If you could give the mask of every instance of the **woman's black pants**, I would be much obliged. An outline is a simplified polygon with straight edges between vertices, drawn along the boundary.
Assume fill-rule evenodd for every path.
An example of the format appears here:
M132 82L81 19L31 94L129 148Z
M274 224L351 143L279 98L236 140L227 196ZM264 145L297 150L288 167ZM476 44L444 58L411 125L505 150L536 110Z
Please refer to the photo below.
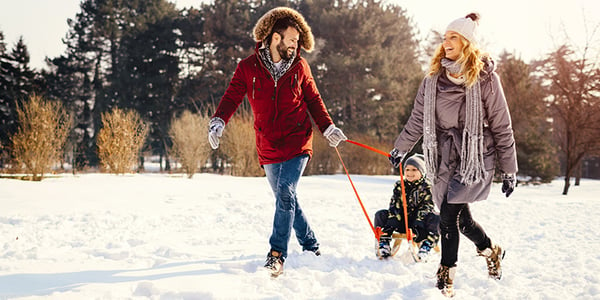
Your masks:
M448 204L445 200L441 206L440 213L441 221L440 226L442 251L441 265L451 267L455 266L458 258L458 252L460 233L464 235L476 245L479 250L483 250L491 246L490 238L486 234L482 227L477 223L472 218L468 204Z

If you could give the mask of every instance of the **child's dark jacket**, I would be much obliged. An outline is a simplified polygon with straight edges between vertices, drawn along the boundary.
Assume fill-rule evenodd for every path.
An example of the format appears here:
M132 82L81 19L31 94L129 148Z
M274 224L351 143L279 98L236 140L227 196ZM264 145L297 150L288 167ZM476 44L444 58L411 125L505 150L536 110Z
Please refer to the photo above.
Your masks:
M435 205L432 198L431 189L431 185L425 177L422 178L414 182L409 182L408 180L404 180L404 184L406 193L407 209L409 227L419 226L423 226L427 215L434 212ZM393 195L390 201L388 218L402 221L404 216L402 197L401 182L397 181L394 186Z

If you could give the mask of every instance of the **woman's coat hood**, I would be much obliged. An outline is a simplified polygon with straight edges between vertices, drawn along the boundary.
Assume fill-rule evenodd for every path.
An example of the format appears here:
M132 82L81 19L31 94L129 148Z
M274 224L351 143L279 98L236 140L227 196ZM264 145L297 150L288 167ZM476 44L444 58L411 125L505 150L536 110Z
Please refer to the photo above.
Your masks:
M278 20L285 17L290 17L296 21L301 30L301 42L300 46L307 52L312 52L314 45L314 38L310 27L307 23L302 15L296 10L286 7L278 7L269 11L258 20L253 30L254 40L257 42L262 42L271 32L272 28L276 22Z

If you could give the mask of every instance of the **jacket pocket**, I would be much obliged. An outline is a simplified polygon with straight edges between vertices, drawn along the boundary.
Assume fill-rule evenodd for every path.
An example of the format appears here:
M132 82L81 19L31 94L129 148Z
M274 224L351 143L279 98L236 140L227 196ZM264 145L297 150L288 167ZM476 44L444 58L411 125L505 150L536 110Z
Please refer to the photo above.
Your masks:
M268 115L262 114L257 112L254 116L255 120L254 121L254 127L256 134L265 137L270 137L272 133L271 127L269 124Z
M291 80L291 90L294 97L299 97L301 93L300 85L299 80L298 73L296 73L290 78Z
M247 94L250 103L254 112L263 114L268 113L272 108L273 104L272 97L275 94L268 90L266 79L260 76L253 76L249 83L249 90Z
M253 76L252 79L252 85L251 96L250 94L252 100L261 101L268 99L268 95L266 95L266 92L264 88L264 83L265 79L257 76Z

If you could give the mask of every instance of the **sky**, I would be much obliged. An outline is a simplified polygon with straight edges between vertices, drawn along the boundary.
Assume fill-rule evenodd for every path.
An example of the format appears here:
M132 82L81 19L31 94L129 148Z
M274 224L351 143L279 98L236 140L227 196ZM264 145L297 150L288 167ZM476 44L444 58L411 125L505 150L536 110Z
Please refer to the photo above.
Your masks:
M456 0L452 1L438 0L427 1L409 0L386 0L406 8L415 25L423 36L433 30L443 32L448 23L473 11L481 13L480 30L485 50L496 56L505 49L527 61L542 57L565 42L565 36L569 36L574 45L582 47L587 39L592 38L596 45L600 45L600 32L592 35L591 30L600 24L600 1L594 0L510 0L498 1L476 0ZM79 0L54 0L50 1L34 0L0 0L0 28L5 36L5 40L10 50L22 35L30 52L31 58L31 66L38 69L45 66L44 57L57 57L66 50L61 40L68 30L67 19L74 18L79 9ZM175 0L177 7L198 6L201 0Z
M303 176L298 186L299 201L320 244L321 256L303 252L293 234L282 276L272 280L262 267L266 257L274 209L273 195L265 177L237 177L197 173L191 180L182 174L153 173L117 175L93 173L72 175L68 173L52 176L39 182L0 178L0 299L52 300L91 299L196 299L200 300L225 299L331 299L360 300L403 299L445 299L434 285L440 255L434 251L426 262L414 263L404 241L397 256L389 260L378 260L375 254L375 239L346 175ZM470 205L473 217L506 252L502 265L503 275L500 281L489 279L484 258L476 255L475 246L463 236L460 243L455 283L456 299L477 299L506 300L537 299L554 300L572 299L591 300L600 298L600 203L600 181L583 179L580 186L572 186L567 196L561 195L564 180L558 178L550 184L518 186L509 198L504 197L499 183L493 184L489 199ZM374 176L350 175L371 219L378 209L387 208L397 176ZM157 168L146 164L148 171ZM390 164L383 157L381 164Z

